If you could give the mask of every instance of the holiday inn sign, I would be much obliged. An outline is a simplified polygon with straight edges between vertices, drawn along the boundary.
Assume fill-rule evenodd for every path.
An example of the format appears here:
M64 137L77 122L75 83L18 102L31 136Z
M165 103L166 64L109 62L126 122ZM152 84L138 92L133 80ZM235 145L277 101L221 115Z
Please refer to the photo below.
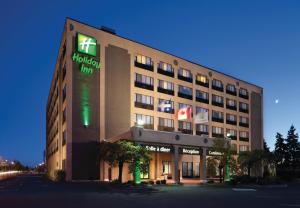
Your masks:
M72 60L80 65L80 71L87 74L92 74L95 70L99 70L100 68L100 62L93 57L97 57L97 41L95 38L79 33L77 33L76 40L76 52L74 52L72 56Z

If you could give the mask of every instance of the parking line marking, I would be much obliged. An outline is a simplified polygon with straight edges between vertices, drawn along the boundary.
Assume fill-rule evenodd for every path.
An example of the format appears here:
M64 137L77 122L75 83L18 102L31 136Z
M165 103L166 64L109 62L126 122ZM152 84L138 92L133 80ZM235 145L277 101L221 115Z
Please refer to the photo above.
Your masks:
M252 191L256 191L256 189L246 188L232 188L233 191L244 192L249 191L254 192Z

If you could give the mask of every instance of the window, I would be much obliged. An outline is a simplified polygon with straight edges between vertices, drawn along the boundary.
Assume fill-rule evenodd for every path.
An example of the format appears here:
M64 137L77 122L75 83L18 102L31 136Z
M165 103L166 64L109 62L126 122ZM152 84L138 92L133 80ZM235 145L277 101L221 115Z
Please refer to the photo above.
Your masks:
M218 111L212 111L212 115L214 119L215 118L223 119L223 113Z
M241 152L245 151L249 151L249 146L247 145L240 145L239 148L240 153Z
M233 129L227 129L227 133L226 131L227 136L233 140L236 140L237 136L237 131Z
M229 94L234 95L236 95L236 89L234 85L232 84L227 84L226 88L226 92Z
M147 125L153 125L153 116L146 115L140 114L135 114L135 123L138 123L138 121L143 121L145 127L146 124Z
M213 89L221 91L223 91L223 83L219 80L213 79L212 85L213 87Z
M190 130L192 130L192 123L191 122L179 121L178 125L179 123L179 129Z
M191 74L190 70L185 69L181 68L178 70L178 73L180 76L188 78L192 78L192 72Z
M135 101L141 103L152 105L153 105L153 97L140 94L136 94L136 98Z
M136 58L135 62L136 61L138 63L150 66L154 65L153 64L152 59L149 57L141 55L137 55Z
M207 92L199 91L201 90L196 90L196 101L205 103L209 103L209 94Z
M189 107L190 109L191 115L193 111L193 106L191 105L180 103L178 105L179 108L177 109L181 109Z
M158 66L160 70L161 69L168 72L173 72L173 68L171 64L166 63L162 62L159 62Z
M159 112L174 113L174 102L170 100L163 99L159 99L158 102L158 109L157 109Z
M239 108L240 112L248 113L249 111L249 105L246 103L240 102L239 104Z
M219 134L220 135L224 133L224 129L220 127L217 127L213 126L212 128L212 132L215 134Z
M159 118L159 126L169 127L173 128L174 126L174 120L172 119L163 118Z
M192 88L187 87L180 85L178 85L178 92L183 94L192 96L193 95L193 91Z
M209 83L209 81L207 77L207 76L199 74L197 74L196 79L198 82L205 83Z
M167 175L171 174L171 162L169 161L162 161L163 173L163 174L167 174Z
M231 99L227 99L226 102L227 106L234 107L236 107L236 101Z
M237 119L236 115L231 114L227 114L227 120L230 121L236 121Z
M248 96L248 91L246 89L242 88L240 88L239 93L239 97L246 99L250 98Z
M240 132L239 139L241 141L249 142L249 133L246 131L240 131L239 134Z
M240 123L245 124L249 124L249 119L246 117L240 116Z
M204 124L196 124L196 134L199 135L204 134L208 135L209 133L209 126Z
M203 112L208 112L209 110L205 108L200 107L196 107L196 114Z
M158 87L164 89L174 91L174 84L170 82L162 80L158 80Z
M135 81L139 83L141 83L153 86L153 78L148 76L136 73Z
M223 107L224 106L223 101L223 97L215 95L212 95L212 104L216 106Z

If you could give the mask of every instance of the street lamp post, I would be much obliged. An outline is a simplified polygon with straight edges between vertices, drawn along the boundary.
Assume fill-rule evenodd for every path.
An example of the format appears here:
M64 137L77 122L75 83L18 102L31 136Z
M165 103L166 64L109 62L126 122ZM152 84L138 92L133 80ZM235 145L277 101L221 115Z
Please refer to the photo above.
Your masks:
M226 168L225 178L225 182L228 183L229 183L231 179L230 176L230 163L231 153L229 150L228 153L226 156L226 164L225 168ZM230 144L231 139L230 136L231 136L230 133L227 133L225 139L229 140L228 141L228 147Z

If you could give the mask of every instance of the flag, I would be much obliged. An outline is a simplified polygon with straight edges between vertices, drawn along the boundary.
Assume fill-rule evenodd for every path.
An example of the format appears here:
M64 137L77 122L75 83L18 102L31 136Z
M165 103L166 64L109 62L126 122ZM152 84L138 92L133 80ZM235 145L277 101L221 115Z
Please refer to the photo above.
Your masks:
M197 124L207 123L208 121L208 111L203 111L201 112L200 112L196 114L194 119L194 123Z
M159 109L158 110L162 112L170 112L172 108L171 101L169 100L164 100L160 102L158 106Z
M190 107L187 107L179 109L176 115L176 118L179 120L186 120L191 118L191 111Z

